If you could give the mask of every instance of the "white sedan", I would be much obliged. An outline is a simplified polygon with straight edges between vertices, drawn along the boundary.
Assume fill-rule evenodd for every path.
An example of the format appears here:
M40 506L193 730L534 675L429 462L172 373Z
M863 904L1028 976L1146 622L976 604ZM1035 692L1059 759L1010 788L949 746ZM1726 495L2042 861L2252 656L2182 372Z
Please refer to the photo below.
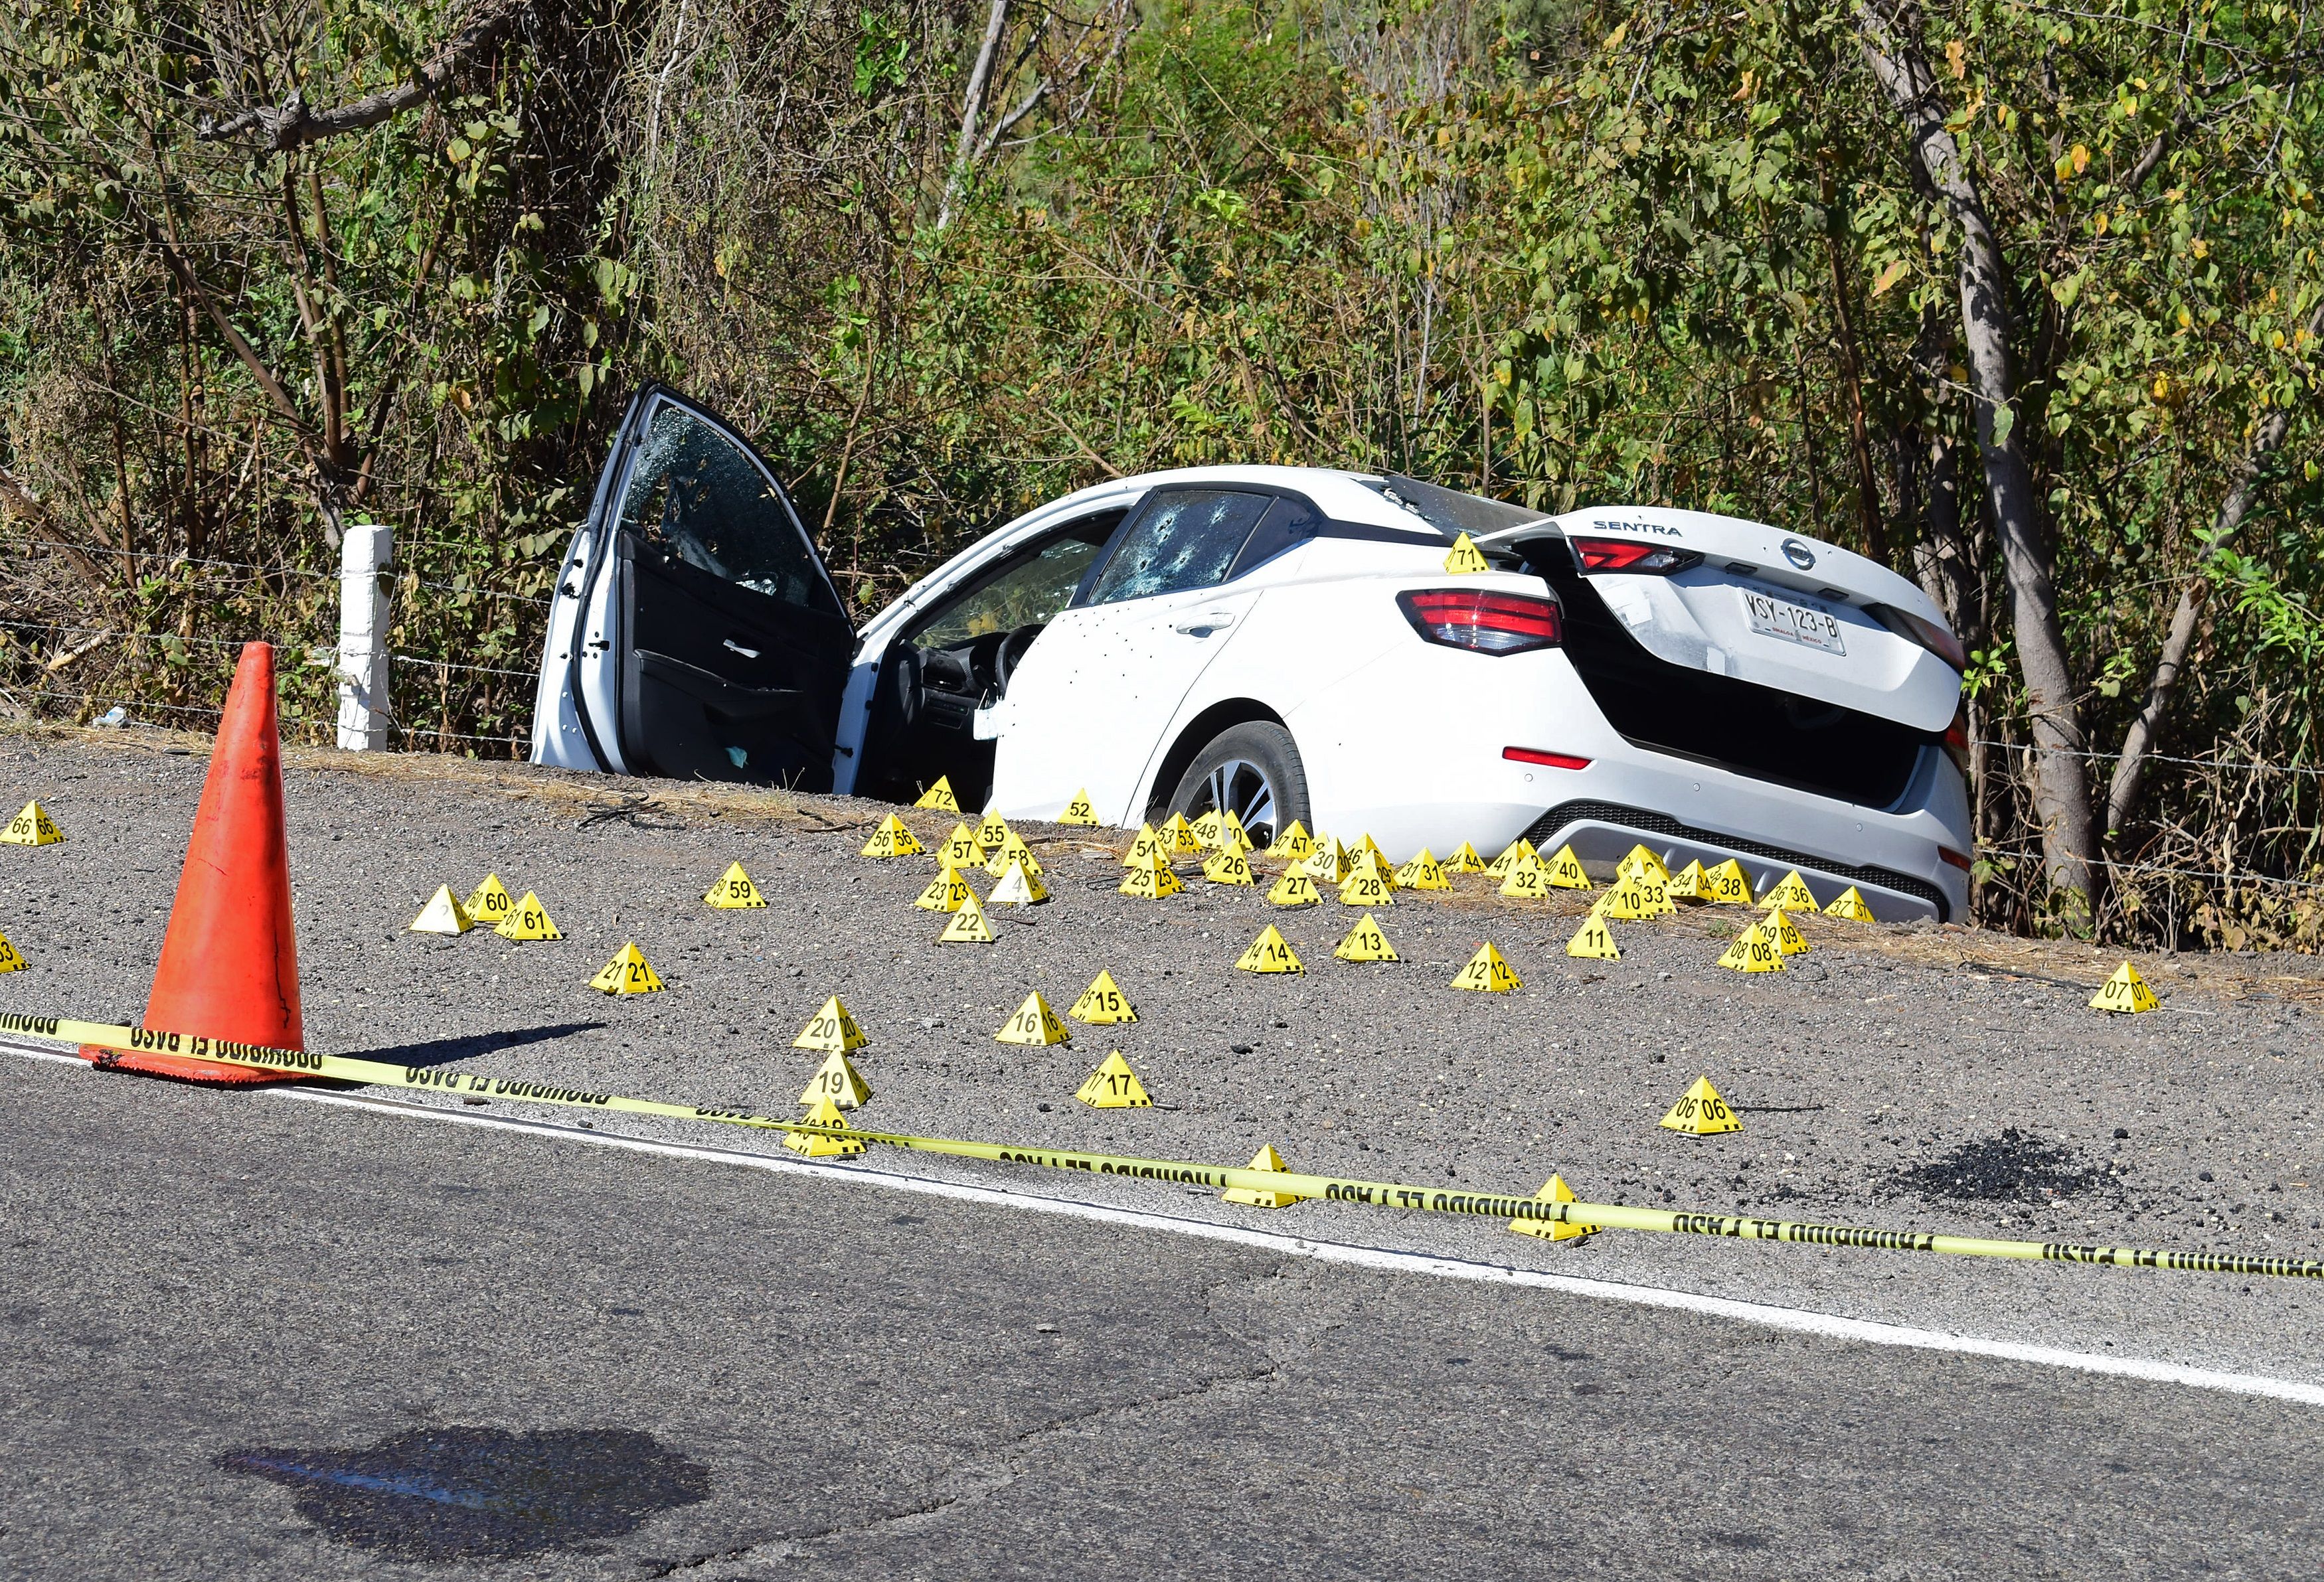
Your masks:
M1351 839L1368 832L1395 859L1471 844L1489 856L1517 836L1605 863L1643 842L1673 866L1738 859L1757 888L1797 867L1823 899L1853 884L1881 918L1962 915L1971 845L1958 717L1963 651L1933 604L1908 580L1842 548L1748 520L1662 508L1595 507L1553 516L1399 476L1277 466L1210 466L1110 481L1061 498L993 530L918 583L858 631L772 471L728 424L657 385L633 400L564 566L545 645L532 738L533 760L570 768L763 783L908 800L943 774L967 807L1051 820L1084 789L1102 819L1119 825L1231 806L1260 843L1295 818ZM1447 556L1465 532L1488 568L1451 572Z

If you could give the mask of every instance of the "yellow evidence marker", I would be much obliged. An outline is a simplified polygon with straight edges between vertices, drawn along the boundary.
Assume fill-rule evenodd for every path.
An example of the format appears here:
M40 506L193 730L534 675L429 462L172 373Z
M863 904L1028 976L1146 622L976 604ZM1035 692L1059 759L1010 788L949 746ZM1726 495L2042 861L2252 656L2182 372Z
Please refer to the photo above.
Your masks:
M1170 854L1174 857L1200 855L1205 849L1205 844L1182 813L1174 813L1158 833L1169 842Z
M1875 915L1865 902L1857 886L1850 886L1821 910L1823 915L1859 922L1876 922Z
M840 999L835 994L806 1023L792 1047L844 1053L868 1045L868 1036Z
M1229 846L1215 851L1204 864L1203 872L1205 878L1213 883L1249 887L1255 886L1255 878L1248 858L1242 851Z
M1764 915L1763 925L1775 936L1780 952L1786 956L1807 953L1811 948L1784 909L1779 906L1772 908Z
M25 970L30 963L5 935L0 935L0 974Z
M1532 1219L1514 1219L1507 1226L1510 1231L1554 1242L1584 1238L1602 1228L1568 1222ZM1536 1200L1556 1203L1571 1203L1579 1200L1559 1174L1554 1174L1536 1195Z
M983 814L976 831L976 837L980 844L990 850L997 848L1006 842L1011 832L1006 822L995 809L989 809Z
M918 854L924 850L911 832L896 814L891 814L885 818L862 850L861 855L880 859L887 859Z
M1314 841L1299 821L1296 819L1280 832L1262 854L1271 859L1304 860L1314 851Z
M1142 823L1121 860L1124 868L1134 867L1157 854L1168 855L1167 843L1149 823Z
M496 934L516 941L541 941L557 940L564 938L533 892L528 890L523 897L494 928Z
M810 1158L852 1156L864 1153L867 1145L859 1139L820 1133L785 1132L783 1141L785 1148ZM829 1099L819 1100L803 1119L807 1123L845 1130L848 1123Z
M960 805L945 775L940 776L938 780L926 790L913 805L918 809L959 813Z
M440 886L408 927L406 931L437 934L457 935L465 933L474 926L474 921L449 891L448 886Z
M1667 882L1670 877L1666 867L1656 854L1641 843L1633 846L1618 865L1618 877L1634 875L1642 878L1655 878Z
M2131 962L2126 960L2101 987L2089 1003L2092 1007L2112 1013L2136 1014L2159 1009L2159 1000Z
M1339 899L1342 905L1384 906L1393 905L1396 885L1393 876L1377 853L1367 853L1361 862L1352 867L1339 887Z
M1221 1193L1222 1200L1251 1206L1275 1209L1285 1208L1302 1200L1300 1196L1289 1192L1240 1188L1229 1188ZM1261 1147L1246 1168L1253 1172L1288 1173L1288 1165L1269 1144Z
M811 1109L825 1101L840 1110L857 1109L872 1099L872 1090L844 1053L832 1051L797 1100L801 1107Z
M1482 573L1490 570L1490 564L1475 546L1468 534L1464 531L1459 533L1443 563L1443 568L1449 575L1462 575Z
M1221 838L1222 820L1222 810L1213 807L1192 821L1192 828L1205 850L1215 849Z
M1033 992L994 1035L995 1041L1006 1044L1042 1047L1070 1043L1069 1030L1038 991Z
M1077 1101L1094 1108L1146 1108L1153 1106L1150 1097L1120 1051L1112 1051L1074 1095Z
M1377 857L1385 866L1386 862L1385 853L1373 838L1368 832L1360 837L1358 842L1348 847L1351 863L1360 865L1367 856Z
M1245 854L1253 850L1253 843L1237 814L1231 808L1219 812L1218 833L1208 842L1213 849L1222 851L1230 848Z
M733 861L703 898L706 904L715 909L742 909L764 908L768 903L738 861Z
M1569 957L1612 961L1620 959L1620 953L1602 915L1594 912L1586 917L1582 926L1569 941L1564 952Z
M1275 925L1269 924L1235 962L1236 970L1257 973L1304 973L1304 966Z
M1716 963L1722 968L1748 973L1761 973L1786 970L1779 941L1763 918L1738 934Z
M1647 916L1646 890L1640 881L1632 876L1623 876L1591 907L1591 915L1611 917L1618 920L1636 920Z
M1705 871L1699 891L1700 897L1714 904L1748 906L1751 898L1749 882L1737 860L1730 859Z
M1102 970L1069 1008L1067 1016L1093 1026L1135 1023L1139 1019L1133 1007L1111 976L1110 971Z
M1812 912L1817 910L1818 904L1797 869L1793 869L1766 893L1758 898L1758 906L1762 908L1775 907Z
M1589 890L1594 888L1572 846L1568 844L1561 847L1554 856L1542 863L1548 884L1553 888L1581 890Z
M494 872L489 874L470 894L463 904L463 909L475 924L496 925L514 910L515 900Z
M1333 952L1334 958L1352 962L1397 961L1401 959L1369 911L1339 943Z
M1505 994L1521 987L1521 980L1495 946L1488 941L1454 976L1449 986L1457 989Z
M1508 846L1489 863L1484 866L1483 870L1488 876L1497 879L1505 878L1512 867L1525 857L1537 854L1536 849L1521 835Z
M937 850L937 860L942 864L964 869L982 867L988 853L974 832L964 823L957 823Z
M625 942L620 952L589 980L588 988L622 997L661 991L665 986L633 942Z
M1707 1078L1699 1076L1695 1082L1658 1123L1663 1127L1691 1135L1706 1136L1741 1130L1740 1122Z
M1488 865L1471 843L1465 842L1444 860L1444 866L1450 872L1471 873L1485 871Z
M1674 900L1704 900L1709 898L1703 890L1706 876L1699 861L1690 861L1681 871L1671 877L1668 894Z
M927 910L956 911L973 897L973 893L958 868L947 861L937 878L929 884L914 901L917 908Z
M1547 871L1536 853L1528 852L1509 866L1497 892L1505 897L1524 899L1545 899L1548 888Z
M1321 882L1336 886L1346 880L1355 864L1347 848L1335 838L1328 836L1319 838L1314 851L1300 864L1300 870Z
M1167 856L1157 848L1139 863L1130 868L1123 881L1116 888L1119 894L1157 899L1179 893L1185 887L1173 869Z
M65 838L58 825L36 800L32 800L0 831L0 843L25 846L41 846L62 842Z
M1407 889L1435 891L1450 889L1451 882L1443 865L1438 862L1430 850L1425 846L1416 857L1395 871L1394 878L1397 886Z
M1099 826L1100 822L1086 790L1083 789L1078 791L1061 814L1056 822L1062 824L1092 827Z
M1020 863L1036 878L1043 872L1042 866L1023 839L1013 832L1007 832L984 865L985 871L993 878L1000 878L1012 862Z
M938 937L937 943L993 943L995 938L981 906L973 893L952 915Z
M1323 897L1313 878L1296 869L1281 876L1268 893L1267 899L1277 906L1292 907L1321 904Z
M1006 871L991 891L986 905L1028 906L1041 904L1048 898L1048 893L1041 882L1037 870L1030 869L1021 860L1012 860Z

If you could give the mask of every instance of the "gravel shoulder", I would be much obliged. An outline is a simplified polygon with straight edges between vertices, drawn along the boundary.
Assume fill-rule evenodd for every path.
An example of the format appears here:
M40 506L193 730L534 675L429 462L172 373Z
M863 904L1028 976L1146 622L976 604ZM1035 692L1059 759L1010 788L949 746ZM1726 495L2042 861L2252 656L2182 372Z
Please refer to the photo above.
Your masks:
M890 1129L1237 1164L1270 1143L1298 1170L1529 1193L1557 1170L1583 1198L2035 1239L2313 1255L2324 1250L2314 1120L2324 980L2305 959L2138 960L2165 1001L2148 1016L2105 1017L2086 1004L2116 957L1963 931L1802 922L1814 950L1783 975L1748 979L1713 966L1739 914L1721 908L1616 927L1619 962L1565 958L1582 901L1517 906L1471 878L1448 896L1403 896L1379 916L1404 961L1353 967L1330 952L1360 913L1334 903L1286 913L1254 891L1202 884L1161 903L1118 897L1115 851L1077 832L1028 825L1054 899L1021 914L995 908L993 945L938 946L939 918L910 906L933 866L855 854L884 805L428 760L294 752L286 778L309 1047L703 1104L787 1113L817 1062L789 1041L827 994L841 995L872 1040L855 1060L876 1093L863 1123ZM876 1164L1286 1230L2014 1339L2324 1382L2315 1292L2302 1283L2016 1265L1618 1234L1551 1247L1487 1225L1314 1202L1268 1213L1172 1189L885 1154ZM70 837L59 847L0 850L0 924L32 970L0 978L0 1008L136 1019L159 946L206 760L200 738L26 731L0 736L0 793L42 799ZM402 931L438 883L463 894L489 870L540 897L567 937L539 945ZM1139 1007L1133 1026L1074 1029L1070 1048L1019 1049L991 1035L1032 990L1061 1012L1102 967ZM1739 1134L1683 1138L1654 1123L1700 1073L1743 1112ZM1155 1110L1093 1112L1071 1100L1084 1075L1118 1047L1156 1097ZM624 940L636 941L669 989L615 1001L583 986ZM1489 938L1525 980L1508 997L1451 991L1452 972ZM1273 922L1309 966L1296 978L1238 973L1234 957ZM713 911L701 894L736 859L770 896L766 910ZM701 1130L622 1119L622 1129L701 1140ZM925 842L951 821L907 813Z

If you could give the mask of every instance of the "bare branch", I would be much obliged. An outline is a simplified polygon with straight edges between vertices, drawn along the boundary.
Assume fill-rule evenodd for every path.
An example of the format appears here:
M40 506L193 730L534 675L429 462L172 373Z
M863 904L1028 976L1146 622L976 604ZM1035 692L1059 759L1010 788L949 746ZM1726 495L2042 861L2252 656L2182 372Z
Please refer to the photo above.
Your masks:
M330 109L309 110L301 93L295 90L279 105L247 107L220 121L206 117L197 124L196 137L208 141L227 140L254 132L263 146L284 153L309 143L378 124L410 108L433 99L466 64L501 37L528 10L532 0L481 0L464 25L405 82Z

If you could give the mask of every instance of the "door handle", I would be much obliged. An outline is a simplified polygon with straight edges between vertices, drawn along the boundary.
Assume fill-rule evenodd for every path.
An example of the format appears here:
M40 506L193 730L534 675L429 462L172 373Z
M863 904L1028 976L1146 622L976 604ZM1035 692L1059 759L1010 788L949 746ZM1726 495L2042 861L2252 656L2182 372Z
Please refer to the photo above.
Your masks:
M730 638L724 640L723 646L735 654L749 659L756 659L761 657L761 651L742 646Z
M1225 628L1233 624L1235 617L1231 612L1222 611L1212 611L1172 623L1173 630L1181 633L1206 635L1209 631Z

